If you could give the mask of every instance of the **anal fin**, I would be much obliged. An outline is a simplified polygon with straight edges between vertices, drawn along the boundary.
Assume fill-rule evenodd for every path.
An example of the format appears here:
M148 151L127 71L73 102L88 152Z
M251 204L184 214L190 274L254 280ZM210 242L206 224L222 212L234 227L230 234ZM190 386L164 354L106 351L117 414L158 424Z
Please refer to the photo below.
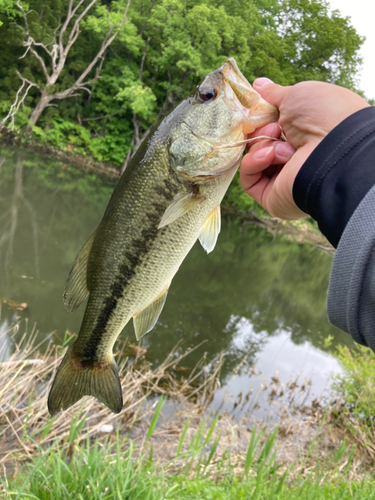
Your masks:
M210 214L204 223L202 230L199 236L200 243L207 253L210 253L214 248L216 244L217 240L221 227L221 222L220 205L218 205Z
M154 327L157 321L164 306L169 286L153 301L153 302L139 313L133 316L134 327L137 340L139 340Z
M89 293L87 285L87 268L88 260L91 250L95 234L95 232L85 244L77 256L73 264L66 283L63 295L63 299L66 309L70 312L77 308Z

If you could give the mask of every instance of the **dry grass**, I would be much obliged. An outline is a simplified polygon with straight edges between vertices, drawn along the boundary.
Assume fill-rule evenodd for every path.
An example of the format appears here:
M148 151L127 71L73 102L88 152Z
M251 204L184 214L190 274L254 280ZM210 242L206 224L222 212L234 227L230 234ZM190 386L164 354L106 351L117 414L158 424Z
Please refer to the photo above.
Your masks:
M49 415L47 408L47 397L51 382L62 358L63 349L49 341L44 348L44 354L40 353L40 344L36 345L35 340L38 333L35 328L29 333L25 333L11 356L0 364L0 467L13 467L15 463L31 457L39 446L47 446L57 440L63 445L69 442L72 419L78 415L86 421L80 439L101 434L105 428L120 428L122 432L132 429L136 423L148 425L153 409L149 398L153 396L166 395L183 406L193 402L196 414L202 414L212 398L218 381L218 376L223 360L222 355L218 358L210 374L203 369L203 359L186 377L176 376L179 364L191 351L179 355L177 347L173 350L161 365L153 369L149 363L142 359L144 353L141 349L134 358L124 356L125 343L115 355L118 361L124 401L123 411L118 415L112 414L106 407L91 397L86 397L68 410L60 413L52 419ZM4 335L13 338L19 330L20 324L15 324Z
M254 428L261 432L260 447L274 430L255 420L249 414L236 419L227 414L210 414L210 405L218 385L223 356L219 357L210 373L206 371L204 358L189 374L180 369L180 363L191 351L180 354L176 347L159 367L153 368L147 360L147 351L139 346L123 343L115 355L118 361L125 405L120 415L115 415L93 398L86 397L70 409L51 418L47 409L47 397L51 382L62 358L64 348L49 341L43 346L44 354L40 352L41 345L36 344L37 332L35 328L30 333L26 331L11 356L0 364L0 472L4 476L17 473L17 468L26 460L30 460L40 447L45 448L56 442L68 455L74 452L74 446L89 436L95 441L103 442L109 433L110 439L116 439L115 429L123 436L129 436L139 449L136 453L147 453L152 445L155 460L173 474L186 468L184 452L189 456L189 469L193 475L201 465L202 450L209 454L214 446L216 447L206 472L214 480L223 478L223 457L229 457L234 474L243 472L248 447ZM284 388L275 374L269 389L269 398L279 405L278 433L275 441L277 462L281 472L292 466L294 475L307 476L321 462L329 471L333 456L337 456L334 469L338 474L345 468L349 478L360 478L364 469L373 464L374 448L368 446L368 437L359 435L356 443L341 419L339 426L334 407L327 409L316 400L310 405L304 405L308 382L298 385L295 380ZM161 395L167 396L169 402L160 415L158 424L150 439L146 438L156 403ZM4 335L12 339L18 332L21 325L15 324ZM72 421L84 423L72 438ZM340 450L345 440L344 452L340 456ZM0 345L4 345L4 339L0 338ZM285 393L289 396L285 405Z
M329 410L327 414L327 423L331 432L340 435L355 447L357 453L361 458L362 465L369 469L375 465L375 427L373 421L369 422L355 417L352 412L350 406L342 400L338 400Z

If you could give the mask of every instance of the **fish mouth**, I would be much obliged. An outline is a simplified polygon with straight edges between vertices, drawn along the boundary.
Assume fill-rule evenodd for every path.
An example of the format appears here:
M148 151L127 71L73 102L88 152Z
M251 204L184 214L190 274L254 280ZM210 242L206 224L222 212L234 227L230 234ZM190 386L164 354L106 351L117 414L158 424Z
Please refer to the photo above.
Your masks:
M245 119L243 123L243 133L248 134L252 132L256 129L269 123L277 121L279 117L279 112L277 108L266 101L254 90L248 81L240 71L234 58L229 58L221 68L224 82L226 86L225 92L227 97L235 102L236 106L241 110L244 115Z

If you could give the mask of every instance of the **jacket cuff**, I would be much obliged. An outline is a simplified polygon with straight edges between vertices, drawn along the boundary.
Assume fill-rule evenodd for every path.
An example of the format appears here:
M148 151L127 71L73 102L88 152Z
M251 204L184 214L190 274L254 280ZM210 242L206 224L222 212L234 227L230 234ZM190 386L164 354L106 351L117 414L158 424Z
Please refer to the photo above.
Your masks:
M294 200L298 207L317 221L320 229L334 247L336 247L349 220L359 204L375 183L375 107L369 107L361 110L348 117L330 132L315 149L303 165L296 177L293 187L293 194Z

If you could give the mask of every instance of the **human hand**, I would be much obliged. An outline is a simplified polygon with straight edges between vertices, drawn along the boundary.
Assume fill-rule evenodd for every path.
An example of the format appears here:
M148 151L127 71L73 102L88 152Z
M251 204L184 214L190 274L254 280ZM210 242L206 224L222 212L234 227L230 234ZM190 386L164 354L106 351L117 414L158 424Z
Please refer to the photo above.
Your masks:
M330 131L350 115L369 105L365 100L353 92L341 87L326 83L312 81L304 82L288 87L277 85L265 78L255 80L253 87L265 100L279 108L280 116L278 124L272 123L254 132L250 137L266 135L279 140L261 139L250 147L249 151L244 157L241 164L240 177L242 188L272 215L284 219L297 219L307 215L296 206L293 197L293 185L300 168L315 148ZM279 141L281 134L281 125L288 142Z

